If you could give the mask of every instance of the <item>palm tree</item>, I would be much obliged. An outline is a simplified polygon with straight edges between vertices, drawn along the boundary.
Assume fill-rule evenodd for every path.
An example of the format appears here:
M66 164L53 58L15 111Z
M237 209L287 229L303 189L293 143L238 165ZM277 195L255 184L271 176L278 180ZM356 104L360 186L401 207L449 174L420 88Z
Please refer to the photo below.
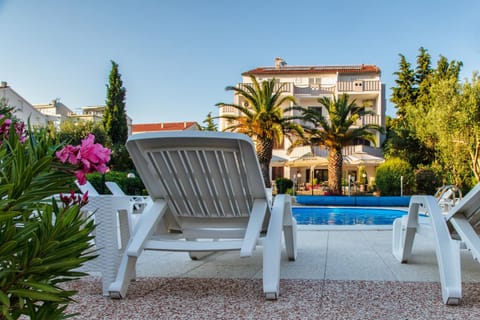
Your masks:
M319 145L324 146L329 150L328 161L328 185L333 194L342 194L342 167L343 161L342 148L353 143L357 139L362 139L376 143L375 132L383 132L383 130L379 125L373 124L368 124L360 126L355 126L356 122L361 117L369 114L374 115L374 111L368 111L363 108L356 105L355 100L349 103L349 96L344 94L337 100L334 96L333 100L327 97L318 98L318 102L326 108L329 117L325 116L315 108L309 108L295 107L294 109L301 111L301 119L312 125L305 128L307 134L305 138L296 141L292 146L293 147L300 145Z
M296 104L295 98L290 95L282 95L285 91L284 87L286 84L277 83L274 79L262 81L260 85L255 77L251 76L251 84L247 83L237 87L233 86L226 87L226 91L234 91L234 93L242 98L243 105L238 104L218 103L215 106L224 107L230 107L235 109L240 113L237 115L224 115L219 117L230 121L230 125L223 130L228 131L233 131L246 134L251 137L255 141L257 154L265 184L267 188L271 187L270 172L269 168L272 157L273 148L275 142L280 144L283 140L285 136L289 138L294 135L298 135L302 136L303 130L299 124L291 121L291 117L283 115L290 107L285 109L281 106L288 102Z

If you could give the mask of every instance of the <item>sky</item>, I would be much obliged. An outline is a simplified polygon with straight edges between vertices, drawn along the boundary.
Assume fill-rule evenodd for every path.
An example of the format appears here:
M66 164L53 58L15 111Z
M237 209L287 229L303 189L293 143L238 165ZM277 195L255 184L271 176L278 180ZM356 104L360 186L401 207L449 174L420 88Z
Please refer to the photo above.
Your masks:
M225 87L241 82L241 73L260 66L274 66L274 57L281 57L290 65L342 65L375 64L381 69L388 101L395 78L393 73L399 69L399 54L403 54L414 67L419 47L425 47L432 57L434 67L440 55L463 62L461 79L471 79L474 71L480 70L480 0L404 0L400 1L378 0L295 0L243 0L239 1L221 0L41 0L0 0L0 81L7 81L12 88L32 104L44 104L56 98L76 112L85 106L105 104L106 90L112 60L118 63L126 93L126 110L135 123L194 121L201 123L209 112L218 116L217 102L233 102L232 91L225 91ZM395 115L395 107L387 102L387 115Z

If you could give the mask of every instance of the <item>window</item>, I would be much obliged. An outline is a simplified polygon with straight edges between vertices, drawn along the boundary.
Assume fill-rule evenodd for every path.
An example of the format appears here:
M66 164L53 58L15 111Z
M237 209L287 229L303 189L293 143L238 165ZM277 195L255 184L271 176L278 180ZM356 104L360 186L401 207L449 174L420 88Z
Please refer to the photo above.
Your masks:
M272 180L274 181L278 178L283 178L284 176L284 167L272 167Z

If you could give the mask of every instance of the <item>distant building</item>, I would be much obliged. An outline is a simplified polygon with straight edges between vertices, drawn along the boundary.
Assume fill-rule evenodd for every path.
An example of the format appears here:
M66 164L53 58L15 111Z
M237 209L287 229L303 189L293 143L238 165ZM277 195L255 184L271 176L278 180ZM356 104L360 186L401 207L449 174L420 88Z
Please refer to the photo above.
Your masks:
M58 127L62 122L66 120L75 113L63 103L56 99L47 104L35 104L33 107L42 113L46 116L48 121L54 123Z
M172 122L158 123L138 124L134 124L132 132L134 134L147 132L170 131L196 130L198 130L198 126L197 122L190 121L190 122L184 121L186 122Z
M29 121L32 126L38 126L45 127L48 123L49 120L47 115L44 114L39 111L31 104L24 98L9 86L7 82L3 81L0 84L0 99L4 100L7 105L14 108L13 112L15 117L26 123Z
M102 105L98 105L96 106L87 106L82 108L82 114L73 114L69 117L75 119L78 121L91 121L95 123L103 121L103 116L106 106ZM130 116L126 115L127 120L128 136L132 135L132 119Z
M298 105L308 108L314 108L328 116L327 111L318 101L319 97L337 98L345 93L349 95L351 101L355 100L357 105L373 112L375 115L368 115L359 119L356 125L375 124L385 128L385 113L386 109L385 86L381 81L381 71L376 65L310 66L289 66L282 58L276 58L274 66L268 67L260 67L242 73L242 83L237 84L237 88L251 82L250 76L254 76L260 82L274 78L279 84L284 84L284 95L291 95L296 98ZM278 177L287 177L300 183L310 182L314 179L319 182L328 181L327 159L329 151L325 147L315 146L313 150L309 147L297 147L290 153L286 153L291 143L287 138L280 145L275 145L271 164L273 180ZM344 162L343 166L345 179L349 176L359 182L358 169L363 165L366 169L368 178L374 177L376 168L380 164L384 162L383 153L380 147L385 137L381 133L376 133L377 142L375 145L367 141L358 139L353 145L348 146L343 149ZM228 106L219 109L220 116L227 115L239 115L237 110ZM234 95L233 104L249 106L246 101L242 101L242 96ZM228 125L228 120L219 118L219 131L224 130ZM292 111L289 115L297 115ZM285 107L292 106L286 103Z
M74 112L64 104L57 100L53 100L47 104L40 104L32 105L25 99L16 92L5 82L0 82L0 99L4 99L7 105L14 107L14 115L19 119L25 122L30 118L30 123L34 126L40 126L44 127L48 125L48 123L53 123L56 127L66 120L79 121L85 121L100 122L103 120L103 116L106 106L102 105L94 106L81 107L82 113L79 114ZM132 118L126 115L127 121L128 135L132 135Z

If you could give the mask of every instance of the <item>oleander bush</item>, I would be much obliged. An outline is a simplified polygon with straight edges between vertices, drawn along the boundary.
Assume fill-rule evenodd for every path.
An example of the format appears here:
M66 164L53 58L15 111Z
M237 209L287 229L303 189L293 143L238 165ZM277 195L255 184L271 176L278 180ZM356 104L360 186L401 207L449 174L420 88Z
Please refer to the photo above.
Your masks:
M110 151L93 142L93 136L83 140L80 146L62 145L54 145L52 136L45 130L25 130L25 125L12 117L11 109L0 105L0 319L16 319L20 318L41 319L63 319L67 316L66 309L76 291L62 289L62 283L83 277L84 273L75 271L89 260L95 258L95 253L91 250L93 222L81 213L81 208L88 202L87 196L79 196L69 192L75 177L82 181L86 174L97 170L105 171ZM63 194L56 199L52 196Z

